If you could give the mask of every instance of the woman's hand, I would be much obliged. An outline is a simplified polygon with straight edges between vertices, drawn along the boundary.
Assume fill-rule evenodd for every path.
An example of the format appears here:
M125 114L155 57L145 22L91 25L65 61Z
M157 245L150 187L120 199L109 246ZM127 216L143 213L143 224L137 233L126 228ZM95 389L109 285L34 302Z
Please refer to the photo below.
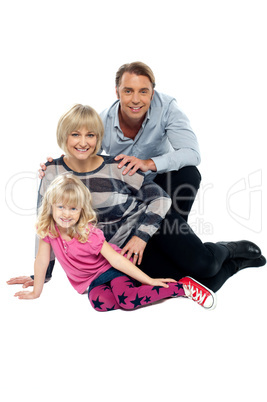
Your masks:
M38 171L39 175L39 179L41 179L45 176L45 172L47 168L45 164L46 163L40 163L41 170L40 168ZM53 158L51 157L47 157L47 161L50 162L54 161L53 160Z
M139 266L141 263L144 251L145 248L147 243L143 240L137 236L133 236L121 251L121 255L123 255L128 259L132 258L133 256L133 261L132 261L136 266L136 262Z
M22 284L23 286L23 288L28 288L26 287L32 286L34 285L34 281L31 277L27 276L18 276L20 277L16 277L12 278L8 281L7 282L8 285L18 284Z
M39 297L40 296L36 295L32 290L32 292L26 291L20 291L14 294L15 297L18 297L18 299L35 299Z
M177 283L177 281L173 279L169 278L157 278L155 279L151 278L151 282L150 285L153 286L160 286L166 288L170 287L169 286L168 283Z

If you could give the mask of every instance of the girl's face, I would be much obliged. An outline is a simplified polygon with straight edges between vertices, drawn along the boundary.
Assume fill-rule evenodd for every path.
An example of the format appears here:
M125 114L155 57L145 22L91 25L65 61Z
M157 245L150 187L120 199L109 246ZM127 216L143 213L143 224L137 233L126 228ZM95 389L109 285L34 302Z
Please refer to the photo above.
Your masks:
M63 205L62 203L52 204L52 212L53 218L59 228L63 229L63 231L65 231L69 228L75 225L78 221L80 217L81 211L81 209L74 206Z
M68 155L82 161L85 160L93 154L95 150L97 143L97 138L96 134L91 131L88 131L87 127L83 127L78 130L76 130L69 134L66 145L68 151Z

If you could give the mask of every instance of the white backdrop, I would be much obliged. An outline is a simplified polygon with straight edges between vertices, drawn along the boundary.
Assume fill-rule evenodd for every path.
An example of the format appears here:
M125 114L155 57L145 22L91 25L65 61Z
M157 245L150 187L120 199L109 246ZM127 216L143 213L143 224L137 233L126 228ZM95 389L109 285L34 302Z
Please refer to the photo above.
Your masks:
M148 64L154 71L158 90L174 96L189 118L200 143L202 162L199 168L204 179L190 218L191 225L203 241L250 239L258 244L266 255L266 164L264 139L267 132L266 113L267 80L266 43L267 32L265 2L259 0L145 1L141 2L76 0L10 1L0 6L1 61L1 114L2 154L1 161L2 259L0 275L0 316L1 324L0 361L2 384L0 388L1 401L50 401L82 399L96 401L156 401L181 399L205 401L266 400L266 392L264 367L266 362L266 267L246 270L231 278L218 293L218 307L209 313L186 299L172 300L132 312L118 311L102 314L93 311L85 296L76 294L57 264L51 283L47 284L40 299L33 301L19 301L12 296L19 287L8 287L4 282L12 276L32 273L34 256L34 228L38 165L49 155L56 157L62 153L56 145L55 132L59 116L76 102L89 104L99 112L115 100L115 72L122 63L140 60Z

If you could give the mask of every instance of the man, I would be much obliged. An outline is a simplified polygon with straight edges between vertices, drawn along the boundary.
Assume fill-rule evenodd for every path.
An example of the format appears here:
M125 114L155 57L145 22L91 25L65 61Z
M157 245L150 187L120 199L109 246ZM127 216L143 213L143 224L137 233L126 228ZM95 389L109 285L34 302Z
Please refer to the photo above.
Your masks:
M117 155L116 159L120 161L118 168L124 167L123 174L133 174L139 169L145 173L149 179L154 179L171 196L175 210L186 220L192 206L201 178L196 166L200 163L200 156L198 143L196 137L191 128L188 119L178 107L175 99L169 96L161 94L154 90L155 86L155 78L153 72L146 64L139 62L122 65L116 73L116 92L118 100L108 109L102 112L101 116L105 127L105 133L102 145L102 150L111 155Z

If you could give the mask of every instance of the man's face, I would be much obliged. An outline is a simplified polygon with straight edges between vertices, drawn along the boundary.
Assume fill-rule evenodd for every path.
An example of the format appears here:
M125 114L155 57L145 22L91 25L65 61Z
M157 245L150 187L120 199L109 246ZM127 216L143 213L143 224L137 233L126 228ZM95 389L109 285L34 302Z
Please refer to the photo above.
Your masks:
M116 89L117 96L120 101L120 110L122 118L128 121L132 121L134 123L138 121L143 121L148 110L154 93L153 87L151 82L148 77L140 75L131 74L127 72L123 74L119 88Z

